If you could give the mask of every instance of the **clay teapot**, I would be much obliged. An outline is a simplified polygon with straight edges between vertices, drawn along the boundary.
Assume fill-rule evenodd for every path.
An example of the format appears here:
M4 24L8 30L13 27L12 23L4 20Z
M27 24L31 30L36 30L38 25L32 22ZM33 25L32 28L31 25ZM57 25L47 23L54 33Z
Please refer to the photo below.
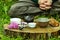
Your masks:
M34 16L32 15L26 15L28 16L24 16L24 21L27 22L33 22L34 18Z

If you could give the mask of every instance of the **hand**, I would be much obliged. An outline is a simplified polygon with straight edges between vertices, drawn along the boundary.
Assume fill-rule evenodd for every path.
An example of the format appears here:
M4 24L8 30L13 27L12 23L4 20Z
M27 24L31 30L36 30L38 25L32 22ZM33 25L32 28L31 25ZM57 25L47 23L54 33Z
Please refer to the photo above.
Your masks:
M52 2L52 0L39 0L38 3L39 4L39 8L43 10L47 10L51 8Z

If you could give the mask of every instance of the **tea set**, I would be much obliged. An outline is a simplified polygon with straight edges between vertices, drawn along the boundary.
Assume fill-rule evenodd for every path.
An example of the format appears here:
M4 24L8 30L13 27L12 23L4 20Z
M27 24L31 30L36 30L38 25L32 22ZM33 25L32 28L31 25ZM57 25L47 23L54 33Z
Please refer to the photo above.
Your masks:
M26 27L33 28L34 28L38 25L40 27L44 28L48 26L50 19L48 18L39 18L34 21L36 22L30 22L33 21L28 18L30 21L26 22L28 21L22 21L22 19L18 18L10 18L10 22L9 27L11 29L20 29L21 30ZM28 17L28 16L27 15L27 17ZM27 18L26 17L26 19L27 19Z
M32 28L36 27L36 23L32 22L29 23L25 22L21 22L23 21L19 18L11 18L10 21L9 28L12 29L18 29L19 28L21 30L26 27L28 27Z

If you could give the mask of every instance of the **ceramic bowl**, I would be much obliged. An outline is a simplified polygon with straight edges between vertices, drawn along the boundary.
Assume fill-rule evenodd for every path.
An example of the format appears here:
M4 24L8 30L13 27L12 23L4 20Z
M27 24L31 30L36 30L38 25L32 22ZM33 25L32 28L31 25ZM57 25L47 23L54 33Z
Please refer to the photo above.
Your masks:
M36 23L28 23L28 27L33 28L37 27L36 26Z
M38 27L39 26L43 28L47 27L49 23L49 19L47 18L41 18L37 19L38 23Z
M10 23L14 22L18 24L22 23L21 22L21 19L19 18L10 18Z

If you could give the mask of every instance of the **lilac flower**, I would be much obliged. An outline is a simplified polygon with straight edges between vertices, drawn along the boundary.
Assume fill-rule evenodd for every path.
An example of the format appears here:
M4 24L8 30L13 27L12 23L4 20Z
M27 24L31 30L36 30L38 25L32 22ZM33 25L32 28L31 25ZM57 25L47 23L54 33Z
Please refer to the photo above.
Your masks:
M9 29L18 29L18 24L14 22L12 22L11 24L10 22Z

